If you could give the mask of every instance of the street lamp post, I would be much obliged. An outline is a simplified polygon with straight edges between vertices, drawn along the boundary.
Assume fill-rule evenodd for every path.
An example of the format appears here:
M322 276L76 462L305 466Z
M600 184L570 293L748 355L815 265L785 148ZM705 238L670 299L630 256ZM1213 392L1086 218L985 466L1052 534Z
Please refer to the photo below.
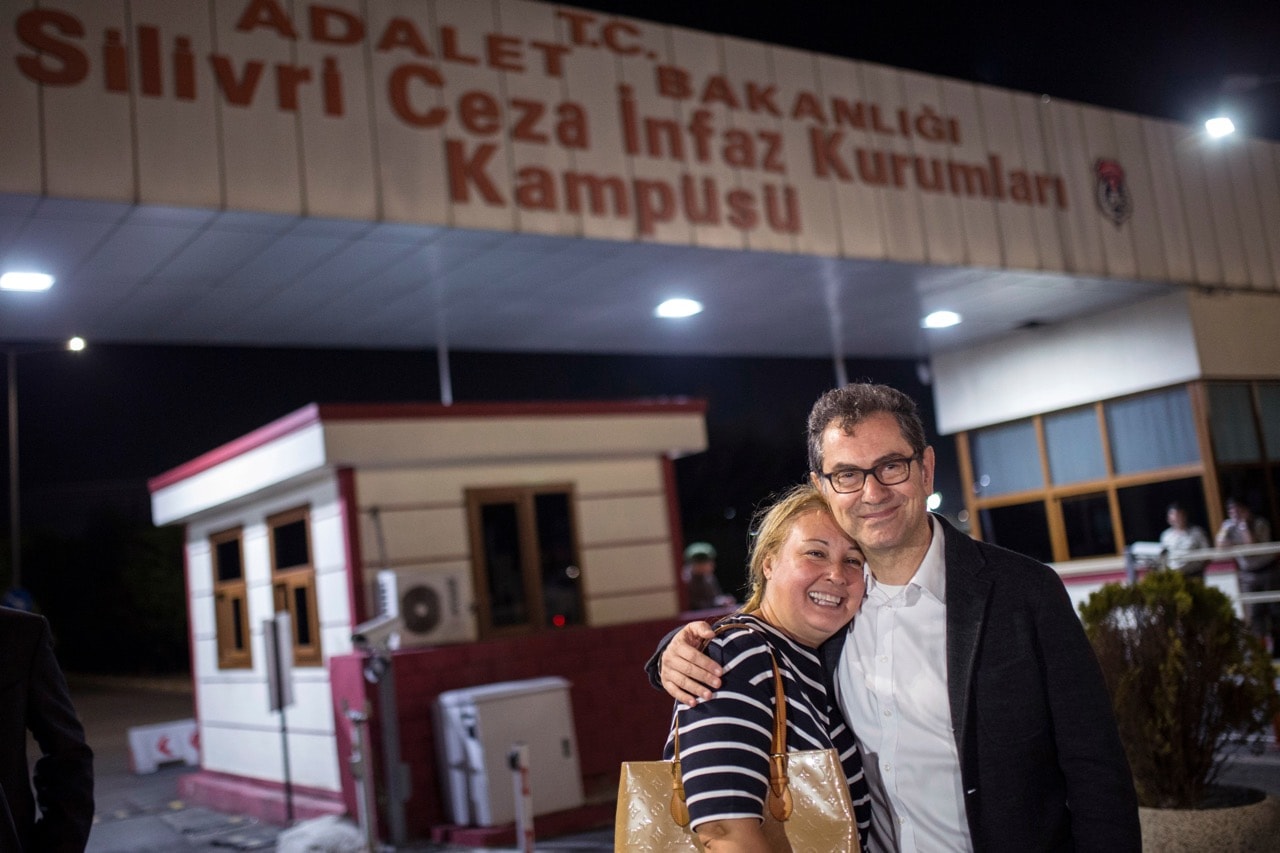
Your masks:
M16 589L21 587L20 544L19 478L18 471L18 425L17 418L18 410L16 364L18 351L10 346L7 351L8 431L8 442L10 515L11 577L10 587Z
M8 434L10 545L11 550L10 567L11 571L10 589L16 590L22 587L19 469L18 429L17 362L19 354L43 351L22 349L12 345L6 348L7 376ZM70 339L65 348L74 352L82 351L86 345L84 339L77 336Z

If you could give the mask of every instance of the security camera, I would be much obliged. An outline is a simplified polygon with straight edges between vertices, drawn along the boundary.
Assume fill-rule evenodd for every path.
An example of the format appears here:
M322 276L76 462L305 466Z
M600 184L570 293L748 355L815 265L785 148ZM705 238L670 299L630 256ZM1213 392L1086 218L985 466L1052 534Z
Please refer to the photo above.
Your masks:
M398 649L400 632L404 629L404 622L401 616L390 614L383 614L356 626L352 636L353 645L362 650Z

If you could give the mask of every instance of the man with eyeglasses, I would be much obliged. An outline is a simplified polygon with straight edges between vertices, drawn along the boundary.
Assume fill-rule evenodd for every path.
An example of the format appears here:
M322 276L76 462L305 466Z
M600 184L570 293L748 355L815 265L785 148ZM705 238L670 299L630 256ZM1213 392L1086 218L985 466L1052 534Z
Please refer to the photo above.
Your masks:
M854 384L825 393L815 404L807 421L810 472L843 529L860 545L867 557L867 596L857 619L820 649L840 707L858 737L873 797L873 849L906 851L1138 851L1141 847L1136 795L1100 670L1060 579L1052 569L1024 556L970 538L926 510L936 462L912 399L884 385ZM674 632L665 651L647 664L651 680L679 700L692 704L719 686L718 667L697 650L711 630L699 621Z

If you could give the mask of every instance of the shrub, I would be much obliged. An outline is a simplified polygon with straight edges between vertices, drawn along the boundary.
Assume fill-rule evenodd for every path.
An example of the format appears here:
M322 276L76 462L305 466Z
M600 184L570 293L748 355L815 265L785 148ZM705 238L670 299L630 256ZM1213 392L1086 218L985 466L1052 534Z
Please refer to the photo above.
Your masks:
M1226 594L1172 570L1150 573L1135 584L1107 584L1081 606L1082 619L1110 690L1120 733L1134 776L1140 805L1161 808L1196 808L1216 778L1224 758L1222 747L1231 737L1254 738L1266 729L1280 709L1272 663L1263 646L1236 615Z

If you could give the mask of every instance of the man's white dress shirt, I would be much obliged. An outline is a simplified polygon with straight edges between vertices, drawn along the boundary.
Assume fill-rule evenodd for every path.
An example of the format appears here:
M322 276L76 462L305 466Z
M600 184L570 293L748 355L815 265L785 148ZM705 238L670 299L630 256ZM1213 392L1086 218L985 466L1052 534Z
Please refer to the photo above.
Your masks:
M944 547L942 527L930 516L933 532L931 546L913 578L904 586L879 585L868 572L867 595L847 637L836 674L837 699L862 748L865 771L871 786L873 810L872 827L876 843L885 849L913 853L972 851L964 802L958 755L953 734L947 688Z

